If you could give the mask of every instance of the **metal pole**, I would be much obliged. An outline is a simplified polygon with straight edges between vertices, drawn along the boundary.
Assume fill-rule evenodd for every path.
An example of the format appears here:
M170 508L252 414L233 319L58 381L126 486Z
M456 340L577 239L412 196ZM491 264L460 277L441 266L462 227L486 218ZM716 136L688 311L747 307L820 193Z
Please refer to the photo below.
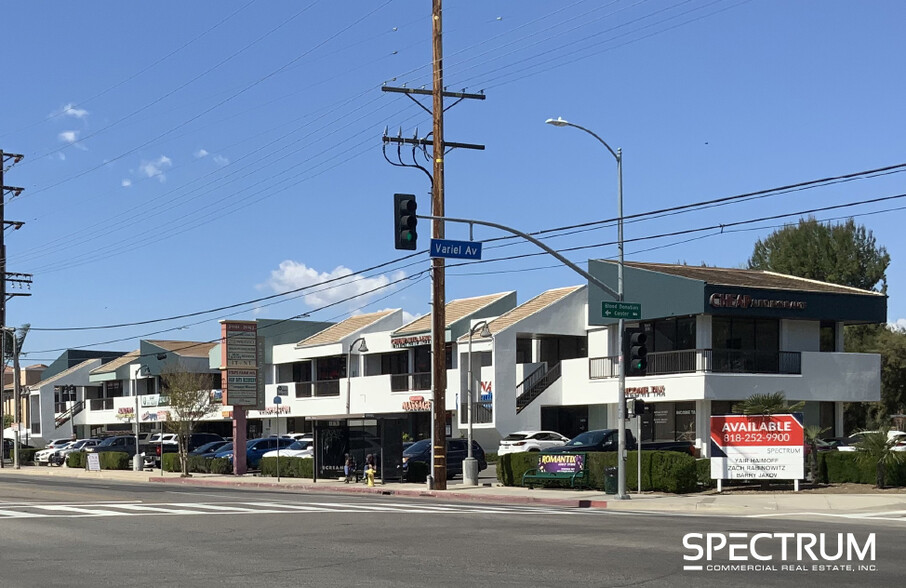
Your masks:
M142 459L139 453L139 436L140 432L139 421L139 401L137 385L138 377L141 367L139 366L134 375L133 382L133 391L135 398L135 412L134 416L135 428L135 454L133 458L133 471L142 471Z
M467 412L467 456L462 465L463 473L463 485L477 486L478 482L478 466L477 461L474 457L472 448L473 432L473 383L472 360L472 342L475 326L470 326L469 333L467 357L467 381L466 392ZM479 324L487 324L483 322Z
M4 406L3 391L5 387L6 359L5 353L6 331L5 324L0 323L0 359L0 366L2 366L2 375L0 375L0 469L4 468L5 454L5 438L4 434L5 428L3 424L5 422L4 415ZM2 152L0 152L0 177L2 177ZM2 247L0 247L0 255L2 255ZM2 201L2 195L0 195L0 201Z
M618 323L619 371L618 402L618 450L620 456L618 474L618 490L617 497L624 500L629 498L626 488L626 472L627 456L625 421L626 409L625 386L625 360L623 347L624 333L624 319L620 318ZM617 149L615 156L617 164L618 182L618 301L624 301L624 249L623 226L623 194L622 171L622 149Z
M638 420L637 425L637 467L638 489L638 493L641 494L642 490L642 477L641 473L642 469L641 467L642 455L642 439L641 435L642 423L642 415L636 415Z
M19 403L20 375L19 358L20 346L15 335L15 329L12 330L13 338L14 354L13 358L14 366L13 382L14 392L14 416L16 427L14 434L14 469L20 469L20 458L19 454L20 444L20 407ZM1 232L3 227L0 227Z

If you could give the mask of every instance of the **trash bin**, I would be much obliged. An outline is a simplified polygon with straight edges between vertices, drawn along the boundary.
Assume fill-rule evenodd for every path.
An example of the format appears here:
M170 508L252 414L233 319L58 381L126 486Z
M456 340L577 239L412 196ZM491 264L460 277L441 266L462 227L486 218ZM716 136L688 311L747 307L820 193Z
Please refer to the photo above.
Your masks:
M616 495L618 491L618 467L611 466L604 469L604 489L606 494Z

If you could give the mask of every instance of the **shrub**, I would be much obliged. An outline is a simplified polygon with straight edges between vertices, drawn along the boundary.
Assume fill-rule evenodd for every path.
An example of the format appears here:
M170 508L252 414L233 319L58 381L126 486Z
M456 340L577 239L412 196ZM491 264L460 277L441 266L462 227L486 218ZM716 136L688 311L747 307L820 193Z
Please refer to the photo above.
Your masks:
M128 470L132 468L132 459L127 453L121 452L102 452L98 454L99 456L99 461L101 469L114 470Z
M405 473L404 483L425 483L429 472L429 464L424 462L414 461L408 461Z
M182 472L179 453L163 453L162 458L163 470L169 472Z
M712 479L711 476L710 459L706 458L696 459L697 481L700 488L712 488L716 487L716 480Z
M642 491L659 491L677 493L693 492L698 489L698 467L695 459L690 455L678 452L662 451L642 451ZM526 471L537 467L538 453L515 453L501 456L497 468L499 482L509 486L518 486L522 484L522 476ZM605 490L605 468L617 465L617 454L613 452L588 452L587 457L587 486L600 490ZM634 451L628 454L626 478L627 489L636 489L638 485L638 452ZM569 486L568 480L553 480L542 483L556 487ZM534 480L533 484L541 485Z
M491 463L496 463L499 461L499 457L497 453L495 452L486 452L485 455L486 462L490 464Z
M71 468L85 468L87 462L86 453L83 451L75 451L68 454L66 460L66 465Z
M233 464L228 458L212 458L207 460L209 463L209 472L213 474L222 474L224 475L233 473Z
M876 484L877 473L875 465L869 462L860 462L856 452L840 452L832 451L819 454L819 470L822 481L833 483L851 483ZM888 466L886 474L886 485L898 487L906 486L906 464L902 463Z
M520 486L522 483L522 476L526 471L537 467L538 459L538 453L512 453L499 456L497 467L497 477L499 482L506 486Z
M34 454L39 450L36 448L19 448L19 455L20 463L34 463Z
M279 460L279 473L281 477L308 478L313 478L313 458L285 457L281 457ZM260 476L277 476L278 457L261 458L260 465Z

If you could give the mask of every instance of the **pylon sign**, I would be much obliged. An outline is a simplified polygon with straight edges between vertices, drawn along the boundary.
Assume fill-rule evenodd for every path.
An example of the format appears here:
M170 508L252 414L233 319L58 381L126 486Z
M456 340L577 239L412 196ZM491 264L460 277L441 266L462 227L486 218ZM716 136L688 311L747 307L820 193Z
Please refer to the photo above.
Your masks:
M264 409L263 380L260 373L259 356L259 338L257 334L257 323L253 321L221 321L221 367L224 405L241 406L251 409Z
M804 478L804 439L803 418L801 413L762 416L748 415L728 415L712 416L710 421L711 479L777 479L798 480Z

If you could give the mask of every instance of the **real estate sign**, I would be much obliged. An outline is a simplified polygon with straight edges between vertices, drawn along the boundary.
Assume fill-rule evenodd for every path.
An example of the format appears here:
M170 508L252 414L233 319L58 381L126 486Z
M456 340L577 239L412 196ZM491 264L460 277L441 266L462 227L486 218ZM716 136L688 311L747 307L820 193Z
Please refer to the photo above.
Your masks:
M797 480L804 477L804 440L803 419L801 413L763 416L743 415L730 415L712 416L710 421L711 479L788 479Z
M221 367L224 405L240 406L259 410L264 408L264 380L261 371L263 367L262 354L263 346L257 335L257 323L253 321L221 321Z

